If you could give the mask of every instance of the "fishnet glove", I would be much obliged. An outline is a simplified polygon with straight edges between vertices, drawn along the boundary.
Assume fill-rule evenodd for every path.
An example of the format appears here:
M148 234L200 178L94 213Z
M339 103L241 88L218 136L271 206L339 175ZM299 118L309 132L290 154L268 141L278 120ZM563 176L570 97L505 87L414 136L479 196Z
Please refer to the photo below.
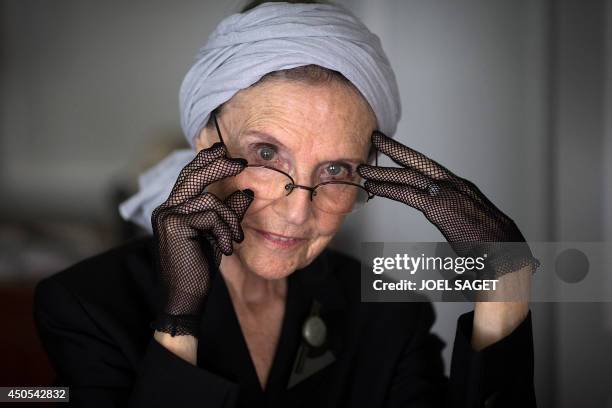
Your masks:
M411 206L422 212L428 220L434 224L447 240L458 256L467 257L477 257L486 253L485 268L482 275L487 278L499 277L509 272L517 271L528 265L533 273L541 263L532 254L530 249L516 224L485 197L482 193L472 182L457 176L441 165L422 154L394 140L379 132L374 132L371 140L377 149L391 158L400 168L374 166L363 164L358 167L357 172L366 180L365 186L371 193L398 201ZM518 242L523 244L502 245L502 242Z
M212 274L216 271L220 263L222 254L230 256L233 250L231 241L242 242L244 236L240 223L253 198L253 192L249 190L233 192L224 202L210 192L203 192L206 186L223 178L236 175L245 168L246 163L245 159L230 159L226 157L226 150L223 144L217 143L210 148L201 150L192 161L183 168L167 200L153 211L152 224L158 252L156 259L165 297L162 302L160 314L152 325L156 330L176 335L192 335L197 337L197 325L204 301L209 289Z

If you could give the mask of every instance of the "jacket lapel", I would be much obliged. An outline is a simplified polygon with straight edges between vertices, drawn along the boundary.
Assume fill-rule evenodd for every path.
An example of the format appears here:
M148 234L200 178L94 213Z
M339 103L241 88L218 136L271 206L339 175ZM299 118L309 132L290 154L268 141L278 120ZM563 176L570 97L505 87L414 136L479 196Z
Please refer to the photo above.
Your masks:
M295 273L296 286L301 292L302 297L306 303L308 311L298 322L299 345L291 360L291 370L288 380L287 388L290 389L304 381L320 374L325 368L334 363L344 350L344 333L346 301L345 295L341 284L331 269L330 257L334 256L326 249L309 267ZM303 325L310 316L311 309L316 302L319 315L325 325L326 331L326 337L325 344L321 347L316 348L309 346L302 334Z
M287 390L299 385L304 379L312 379L321 374L325 368L341 355L344 349L344 341L346 302L343 287L331 269L330 257L334 255L325 249L310 265L296 271L288 277L288 287L287 300L279 341L268 379L266 389L262 390L224 280L220 273L215 274L202 318L198 350L198 365L240 384L242 397L254 402L263 403L264 400L273 405ZM290 382L299 350L303 343L302 330L303 324L309 316L312 304L316 300L320 305L320 316L326 325L327 331L325 350L332 360L323 365L320 360L308 359L304 362L306 374Z
M263 403L264 396L237 317L235 313L229 292L221 273L216 273L213 278L211 288L205 306L200 328L200 335L198 343L198 366L226 378L240 386L242 397L253 402L253 406L258 406Z

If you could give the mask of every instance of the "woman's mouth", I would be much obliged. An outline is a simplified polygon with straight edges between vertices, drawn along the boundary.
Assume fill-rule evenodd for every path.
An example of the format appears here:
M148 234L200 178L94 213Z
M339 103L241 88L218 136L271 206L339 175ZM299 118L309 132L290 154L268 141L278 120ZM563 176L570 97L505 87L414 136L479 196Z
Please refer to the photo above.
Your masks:
M280 248L285 249L295 247L306 240L302 238L290 237L284 236L266 231L253 228L255 232L264 239L264 241L275 248Z

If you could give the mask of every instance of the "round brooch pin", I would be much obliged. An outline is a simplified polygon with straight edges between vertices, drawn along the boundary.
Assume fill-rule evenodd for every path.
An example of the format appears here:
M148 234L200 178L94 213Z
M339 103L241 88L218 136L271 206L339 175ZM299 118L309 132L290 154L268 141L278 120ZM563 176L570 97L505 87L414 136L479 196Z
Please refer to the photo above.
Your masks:
M308 344L313 347L318 347L322 346L325 342L327 333L327 329L325 324L323 320L318 316L310 316L304 323L302 329L302 333L303 337Z

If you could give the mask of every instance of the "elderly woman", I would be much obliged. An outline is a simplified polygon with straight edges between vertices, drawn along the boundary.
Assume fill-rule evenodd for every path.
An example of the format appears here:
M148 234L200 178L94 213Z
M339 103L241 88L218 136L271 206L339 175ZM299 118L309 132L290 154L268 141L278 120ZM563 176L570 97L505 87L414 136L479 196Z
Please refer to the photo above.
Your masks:
M71 402L76 405L124 406L290 407L294 406L427 407L535 406L530 312L527 302L476 302L475 310L459 317L449 378L445 378L441 354L444 343L430 331L435 316L430 302L361 303L359 261L326 248L347 215L375 196L390 198L420 210L436 226L459 253L471 253L461 242L525 241L517 227L471 183L392 138L401 113L395 77L378 40L357 18L339 6L322 4L265 3L251 6L219 23L183 81L180 96L183 130L193 149L176 152L140 178L140 192L120 206L121 214L153 233L79 263L41 282L37 287L35 316L40 334L58 376L58 384L69 386ZM496 277L527 283L537 261L527 256L497 265ZM379 152L392 158L400 167L382 168L372 160Z

